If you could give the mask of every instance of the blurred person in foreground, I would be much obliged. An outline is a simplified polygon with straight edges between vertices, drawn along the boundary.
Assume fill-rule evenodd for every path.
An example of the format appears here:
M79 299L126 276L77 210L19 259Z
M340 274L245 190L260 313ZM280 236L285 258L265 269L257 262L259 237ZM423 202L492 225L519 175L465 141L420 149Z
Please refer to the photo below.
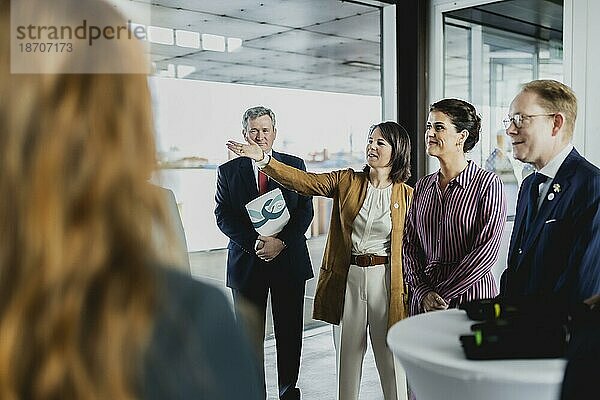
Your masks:
M40 27L57 24L75 27L82 23L73 10L84 10L94 17L87 22L102 26L126 26L125 20L109 5L101 1L72 0L11 2L2 0L0 4L0 188L5 194L0 205L0 399L257 399L259 391L257 372L249 350L235 325L232 311L220 291L158 266L162 263L152 239L153 226L166 228L168 218L161 192L146 181L156 166L149 92L146 74L111 73L112 62L139 64L145 63L137 40L111 40L109 54L88 61L110 73L63 74L64 65L85 64L86 50L56 53L50 62L47 53L34 56L34 62L47 63L42 74L10 74L10 12L20 12Z
M427 154L439 160L440 170L422 178L416 184L413 201L407 219L403 246L403 257L409 291L411 315L456 307L464 302L477 299L494 297L497 293L497 287L491 270L498 258L499 248L506 217L506 203L502 182L495 173L480 168L464 154L474 148L480 137L481 121L474 106L464 100L448 98L438 101L430 106L425 136Z
M600 293L600 170L580 155L571 142L573 137L577 112L577 99L572 89L562 83L552 80L536 80L525 84L511 103L508 116L503 122L512 144L514 157L535 167L536 171L524 180L519 192L515 220L510 243L507 268L502 275L501 286L501 295L508 297L533 296L545 298L550 297L563 299L566 305L576 304Z
M405 217L412 194L412 188L405 184L410 175L410 139L405 129L396 122L389 121L373 125L368 132L365 154L367 164L362 171L357 172L350 169L334 171L329 173L308 173L285 165L267 154L251 139L245 144L229 141L226 146L237 155L252 158L262 171L286 187L306 195L315 195L333 198L331 222L314 301L313 318L334 324L333 331L337 365L337 400L358 400L363 362L369 335L385 400L396 400L404 391L404 382L398 383L393 356L386 342L388 328L407 315L402 270L401 248Z

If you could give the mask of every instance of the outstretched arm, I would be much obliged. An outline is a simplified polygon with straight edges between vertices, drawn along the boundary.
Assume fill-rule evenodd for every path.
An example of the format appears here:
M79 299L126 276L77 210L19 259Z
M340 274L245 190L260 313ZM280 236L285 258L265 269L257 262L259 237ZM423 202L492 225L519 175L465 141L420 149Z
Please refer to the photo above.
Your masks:
M338 185L344 171L334 171L330 173L318 173L320 174L306 172L306 168L303 162L301 169L290 166L280 162L272 157L266 156L261 148L247 136L248 145L233 141L228 141L226 145L228 149L237 155L250 158L256 161L259 168L269 176L282 185L287 188L295 191L306 196L316 196L333 197ZM261 166L261 162L266 162L265 157L269 157L268 164Z
M310 196L299 195L297 205L293 210L290 210L290 219L284 228L277 236L280 239L284 241L286 245L291 245L300 240L304 240L304 235L311 223L314 215L312 200ZM302 161L297 170L305 173L306 169L305 163Z

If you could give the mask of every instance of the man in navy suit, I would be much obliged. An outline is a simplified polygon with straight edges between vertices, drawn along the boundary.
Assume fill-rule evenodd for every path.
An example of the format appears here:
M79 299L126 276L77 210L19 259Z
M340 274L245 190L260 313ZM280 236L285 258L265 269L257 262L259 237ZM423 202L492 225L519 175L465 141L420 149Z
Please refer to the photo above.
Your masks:
M577 111L577 101L574 93L567 85L551 80L537 80L525 84L511 103L508 117L504 121L507 135L511 138L514 157L535 167L537 171L524 180L519 193L515 222L512 233L508 259L508 266L501 278L501 296L557 296L569 303L580 302L600 292L600 170L580 155L571 144Z
M296 386L299 372L302 340L305 281L313 277L313 272L304 235L313 217L312 200L282 187L262 174L251 159L241 156L218 167L215 216L220 230L229 237L227 268L227 286L232 289L236 314L245 322L257 351L264 383L264 344L267 296L270 291L276 344L279 393L280 399L300 399L300 391ZM245 207L247 203L259 196L259 192L281 188L291 219L278 235L271 237L259 236L253 227ZM248 109L244 114L242 134L257 143L265 152L281 162L306 171L304 161L297 157L273 151L272 147L277 133L274 114L270 109L260 106ZM252 305L254 310L248 310L248 305ZM249 317L254 312L255 318Z

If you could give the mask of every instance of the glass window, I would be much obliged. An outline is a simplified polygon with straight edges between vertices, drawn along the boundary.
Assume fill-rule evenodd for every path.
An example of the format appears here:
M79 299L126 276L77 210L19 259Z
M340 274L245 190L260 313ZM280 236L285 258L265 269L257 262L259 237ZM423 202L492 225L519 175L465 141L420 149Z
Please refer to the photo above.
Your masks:
M511 146L501 122L506 115L511 101L518 91L520 84L536 79L563 79L562 50L562 5L556 2L512 0L456 10L444 13L444 45L443 96L463 98L473 103L482 116L482 129L480 142L469 154L470 158L486 169L496 172L503 180L507 195L509 216L514 215L518 188L523 178L533 170L531 166L523 164L513 158Z
M225 149L227 139L242 140L241 116L247 108L262 104L276 113L278 134L273 149L303 157L310 171L326 171L348 167L361 168L364 162L364 145L369 126L381 119L381 8L354 2L322 0L317 8L302 0L262 3L242 0L234 2L220 1L189 2L190 7L152 5L152 24L172 30L172 44L152 42L150 48L156 71L151 80L155 106L158 149L162 167L161 184L173 190L179 205L190 252L226 247L227 239L216 226L214 214L216 167L234 156ZM328 199L314 198L315 216L308 236L327 233L331 203Z

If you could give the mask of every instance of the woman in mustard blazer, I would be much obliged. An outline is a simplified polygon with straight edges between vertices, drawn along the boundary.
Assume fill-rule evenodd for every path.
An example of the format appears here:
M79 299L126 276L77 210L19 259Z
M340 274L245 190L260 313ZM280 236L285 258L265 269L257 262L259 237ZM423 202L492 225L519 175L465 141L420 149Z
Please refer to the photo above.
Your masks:
M390 400L398 398L393 357L386 343L387 330L394 323L408 315L402 268L402 241L405 217L413 190L404 183L410 176L410 142L408 132L397 123L389 121L372 126L369 131L365 154L367 164L361 172L349 169L317 174L305 172L283 164L263 153L262 149L251 140L246 144L229 141L226 146L236 154L254 159L263 172L284 186L305 195L314 195L334 198L329 231L314 302L313 318L334 324L334 341L336 345L338 384L337 398L341 400L358 400L363 358L366 350L368 328L385 399Z

